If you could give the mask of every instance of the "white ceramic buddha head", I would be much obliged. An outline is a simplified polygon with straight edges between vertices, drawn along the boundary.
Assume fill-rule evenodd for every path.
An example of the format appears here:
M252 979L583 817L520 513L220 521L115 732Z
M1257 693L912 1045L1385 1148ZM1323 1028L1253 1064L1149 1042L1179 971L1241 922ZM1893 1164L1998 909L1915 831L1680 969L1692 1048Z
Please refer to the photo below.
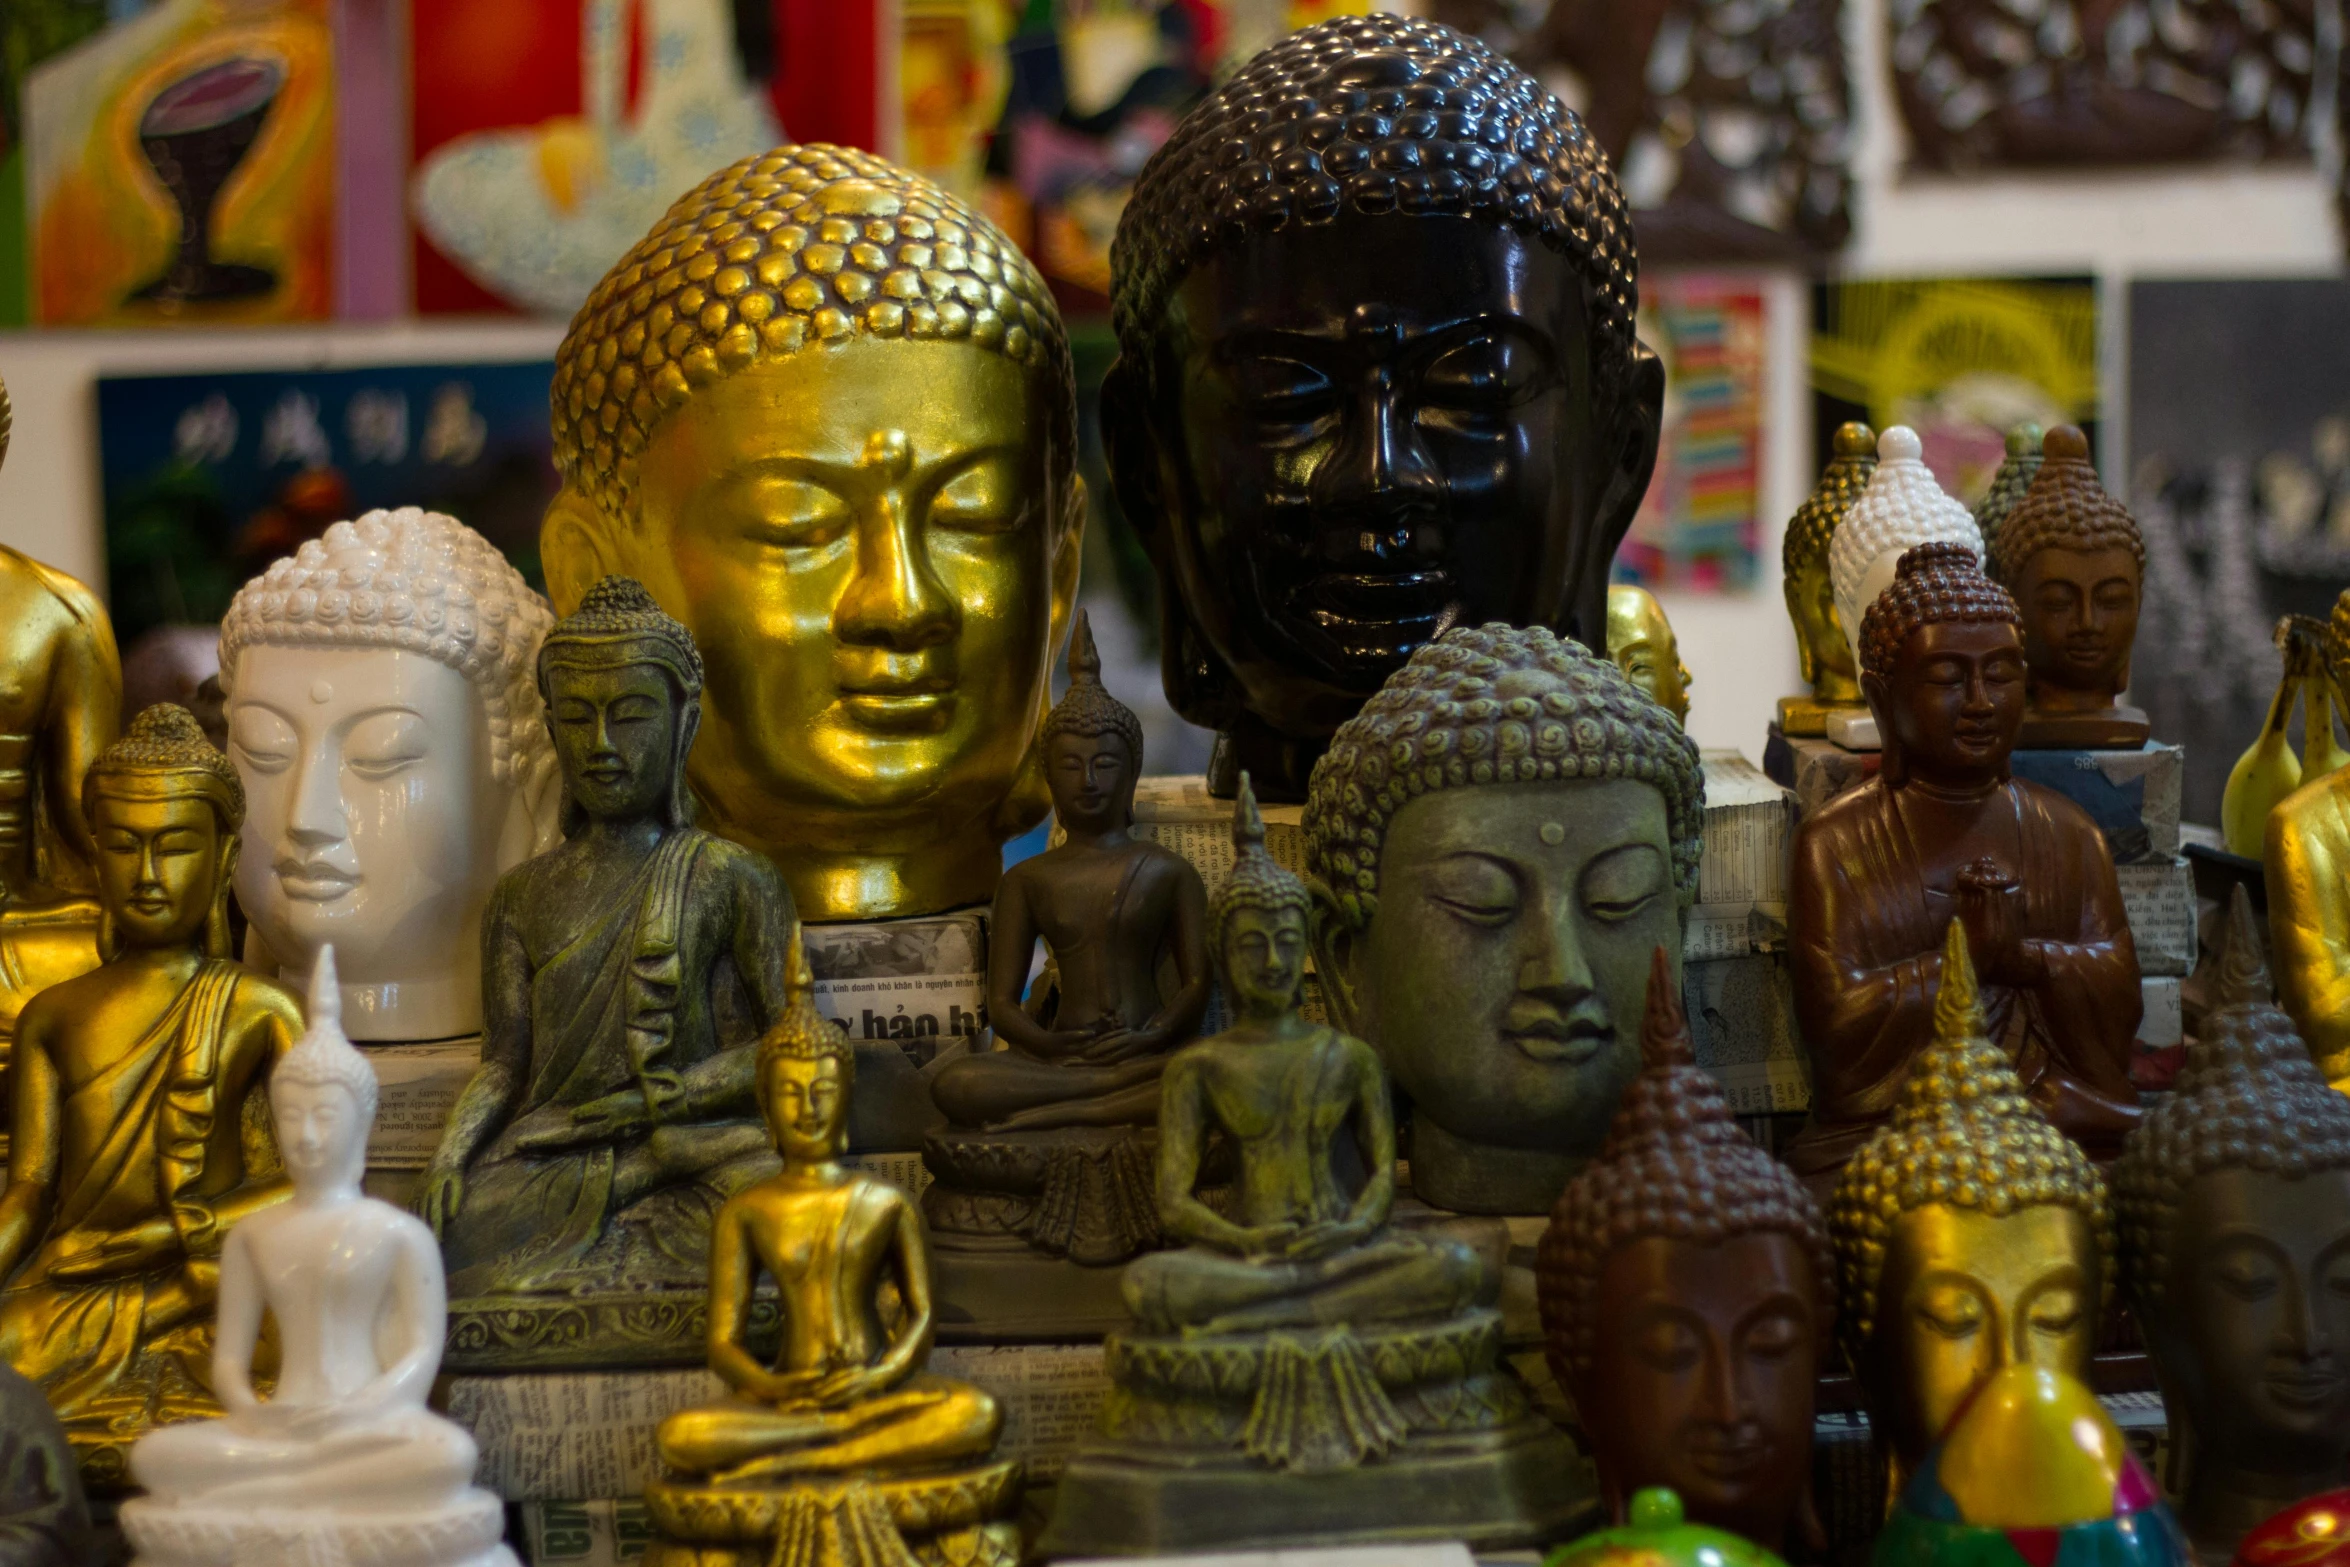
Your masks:
M332 943L320 947L309 985L305 1033L273 1069L268 1087L277 1146L296 1192L308 1198L343 1186L356 1193L380 1093L374 1069L349 1041L340 1024L340 998Z
M546 603L486 540L452 518L407 507L338 523L241 589L223 622L220 660L231 756L250 801L235 889L251 923L247 959L266 970L305 974L329 940L339 953L341 1012L351 1038L381 1041L450 1038L480 1029L479 924L498 876L559 839L560 781L534 677L536 652L553 617Z
M1900 556L1913 547L1932 542L1954 542L1969 546L1979 563L1984 553L1981 532L1968 508L1944 491L1922 459L1922 443L1913 429L1897 424L1884 430L1878 441L1879 462L1864 489L1835 530L1830 547L1830 578L1839 617L1858 661L1860 629L1867 609L1894 579Z

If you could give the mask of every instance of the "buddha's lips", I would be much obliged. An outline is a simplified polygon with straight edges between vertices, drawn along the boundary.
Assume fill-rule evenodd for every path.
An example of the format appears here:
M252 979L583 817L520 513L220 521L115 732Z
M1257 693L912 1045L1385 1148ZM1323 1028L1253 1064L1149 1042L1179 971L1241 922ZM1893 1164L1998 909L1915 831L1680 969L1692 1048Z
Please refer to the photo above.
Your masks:
M2332 1403L2340 1397L2344 1384L2343 1376L2333 1371L2274 1372L2262 1380L2270 1393L2278 1402L2295 1409L2311 1409Z
M298 861L280 858L271 866L282 889L288 896L300 901L328 902L343 896L359 884L360 877L322 860Z
M1308 579L1293 596L1314 620L1332 628L1370 627L1439 619L1451 608L1454 590L1449 574L1440 571L1373 573L1327 572Z
M1763 1466L1771 1455L1771 1442L1760 1430L1737 1431L1714 1428L1691 1432L1687 1451L1692 1467L1709 1478L1727 1480L1742 1477Z
M1590 1059L1613 1038L1613 1028L1587 1019L1575 1018L1566 1020L1536 1019L1523 1021L1505 1020L1499 1035L1532 1060L1546 1064L1578 1065Z
M859 727L886 733L931 734L943 729L951 716L956 699L954 683L945 677L933 676L903 681L878 681L855 687L842 686L838 704Z

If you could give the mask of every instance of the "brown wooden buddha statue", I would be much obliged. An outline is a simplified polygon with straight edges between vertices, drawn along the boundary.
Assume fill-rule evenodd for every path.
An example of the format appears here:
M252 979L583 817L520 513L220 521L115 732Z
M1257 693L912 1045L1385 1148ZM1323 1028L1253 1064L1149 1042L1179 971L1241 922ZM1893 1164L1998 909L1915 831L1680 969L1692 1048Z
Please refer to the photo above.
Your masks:
M1887 1116L1929 1029L1942 974L1942 934L1952 917L1964 922L1976 957L1988 1029L2041 1109L2094 1157L2111 1157L2138 1114L2128 1061L2142 1007L2139 969L2108 847L2091 818L2060 794L2009 776L2008 763L2025 710L2026 670L2018 609L1961 544L1925 544L1902 556L1894 582L1865 613L1861 640L1862 688L1885 739L1881 775L1823 806L1799 826L1792 852L1790 912L1795 1007L1814 1067L1812 1116L1786 1152L1797 1173L1824 1183Z

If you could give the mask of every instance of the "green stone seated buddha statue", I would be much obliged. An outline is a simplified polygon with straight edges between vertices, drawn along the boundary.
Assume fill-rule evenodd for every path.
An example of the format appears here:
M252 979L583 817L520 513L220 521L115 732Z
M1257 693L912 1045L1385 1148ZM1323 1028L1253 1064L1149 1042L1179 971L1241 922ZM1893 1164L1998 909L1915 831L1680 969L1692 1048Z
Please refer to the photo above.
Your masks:
M1210 935L1236 1021L1223 1033L1180 1050L1163 1077L1157 1186L1161 1225L1181 1248L1144 1255L1126 1268L1125 1295L1137 1326L1106 1341L1111 1391L1095 1438L1070 1461L1041 1550L1048 1556L1161 1553L1289 1544L1453 1537L1492 1547L1561 1537L1593 1511L1591 1480L1564 1437L1535 1414L1505 1367L1492 1274L1466 1245L1391 1229L1395 1139L1385 1074L1370 1046L1297 1013L1313 908L1305 886L1264 851L1262 822L1244 774L1235 811L1236 867L1216 906ZM1197 1195L1203 1149L1217 1138L1231 1145L1237 1178L1221 1212Z
M755 1113L752 1047L806 973L790 892L763 855L692 827L684 769L697 732L704 669L692 639L632 578L606 577L545 637L537 668L564 783L565 842L501 877L483 918L484 1062L461 1092L427 1176L422 1209L443 1243L452 1301L452 1367L509 1371L551 1364L624 1366L695 1359L699 1347L675 1328L691 1314L635 1310L661 1296L691 1301L705 1276L709 1217L729 1195L773 1168Z

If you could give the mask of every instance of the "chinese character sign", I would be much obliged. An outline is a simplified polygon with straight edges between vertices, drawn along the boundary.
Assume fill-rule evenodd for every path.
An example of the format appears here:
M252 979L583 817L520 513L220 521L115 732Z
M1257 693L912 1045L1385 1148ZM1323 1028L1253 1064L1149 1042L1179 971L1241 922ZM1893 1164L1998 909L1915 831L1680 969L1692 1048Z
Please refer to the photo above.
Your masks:
M417 505L455 515L491 539L537 585L537 527L558 483L551 462L547 412L552 366L543 363L413 366L360 370L101 378L99 394L110 610L126 647L153 626L214 623L239 585L334 522L373 508Z

